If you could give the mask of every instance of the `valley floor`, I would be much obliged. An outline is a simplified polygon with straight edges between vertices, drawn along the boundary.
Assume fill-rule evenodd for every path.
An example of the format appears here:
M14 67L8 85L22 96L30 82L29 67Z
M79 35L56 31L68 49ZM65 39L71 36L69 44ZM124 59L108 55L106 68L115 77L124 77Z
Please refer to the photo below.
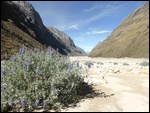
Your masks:
M84 80L89 84L93 84L94 89L102 95L97 96L93 98L87 98L78 103L76 107L70 107L66 109L62 109L61 111L66 112L148 112L149 110L149 66L140 66L141 62L145 61L149 62L149 59L143 58L98 58L82 57L78 56L80 57L70 57L71 61L74 61L78 59L80 61L80 65L84 66L85 62L88 61L93 62L93 64L91 68L90 68L88 72L88 77Z

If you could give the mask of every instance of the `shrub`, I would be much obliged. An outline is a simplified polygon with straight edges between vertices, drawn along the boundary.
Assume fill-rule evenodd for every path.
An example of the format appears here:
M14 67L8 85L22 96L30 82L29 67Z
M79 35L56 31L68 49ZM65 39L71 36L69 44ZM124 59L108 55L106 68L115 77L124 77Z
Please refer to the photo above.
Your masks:
M70 61L68 57L62 56L60 56L56 51L49 49L48 47L47 52L41 51L37 49L34 49L34 51L27 51L24 47L20 47L20 52L11 58L11 60L5 61L5 64L1 66L1 111L7 111L6 108L11 107L14 111L18 111L22 110L27 111L32 111L38 107L39 106L43 106L44 109L57 109L61 108L61 106L67 103L71 103L76 101L78 97L78 93L80 88L84 78L84 71L83 69L79 67L79 61L73 62Z
M149 66L149 62L145 61L144 61L140 63L140 66Z
M127 63L123 63L123 65L129 66L129 64Z
M112 63L115 65L118 65L118 63L116 62Z
M101 62L97 62L97 64L103 65L103 63Z

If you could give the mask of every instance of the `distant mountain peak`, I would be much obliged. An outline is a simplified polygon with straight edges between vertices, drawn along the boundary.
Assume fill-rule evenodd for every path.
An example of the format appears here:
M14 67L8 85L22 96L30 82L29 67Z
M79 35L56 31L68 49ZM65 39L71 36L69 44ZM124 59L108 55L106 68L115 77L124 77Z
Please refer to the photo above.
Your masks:
M30 22L34 24L35 22L34 12L35 10L33 6L28 2L24 1L11 1L14 3L19 7L22 12L24 12L24 14L25 14L27 19L31 21Z
M63 42L64 44L65 45L69 48L71 48L71 52L74 53L74 52L78 52L82 55L86 55L86 52L81 48L75 45L72 39L66 34L62 31L61 31L56 28L52 26L48 26L50 27L46 27L54 34L55 34L57 39L60 40L61 40L62 44Z

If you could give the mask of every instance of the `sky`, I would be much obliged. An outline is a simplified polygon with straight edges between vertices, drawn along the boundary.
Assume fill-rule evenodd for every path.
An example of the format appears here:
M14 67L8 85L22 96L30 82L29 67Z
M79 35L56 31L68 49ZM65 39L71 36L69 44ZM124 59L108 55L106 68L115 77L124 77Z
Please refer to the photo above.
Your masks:
M27 1L32 4L34 8L39 14L43 22L43 23L46 27L51 26L52 26L65 33L74 41L75 45L85 50L83 51L89 52L95 47L98 42L101 42L105 40L121 22L124 18L125 18L141 5L145 3L145 1Z

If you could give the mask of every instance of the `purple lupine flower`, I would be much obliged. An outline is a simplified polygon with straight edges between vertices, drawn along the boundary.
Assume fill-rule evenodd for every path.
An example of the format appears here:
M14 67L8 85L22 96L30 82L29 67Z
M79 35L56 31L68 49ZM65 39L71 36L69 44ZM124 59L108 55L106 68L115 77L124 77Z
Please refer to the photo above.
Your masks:
M16 62L16 57L14 55L13 60L13 62Z
M27 69L27 64L25 63L24 62L23 67L26 71Z
M70 55L68 52L67 57L68 60L70 56Z
M88 68L91 68L91 63L89 61L87 64Z
M13 75L13 72L11 71L10 70L9 75Z
M52 49L48 48L46 53L49 55L51 55L51 50Z
M56 51L59 52L59 49L57 47Z
M6 90L8 86L6 85L5 85L1 87L1 91Z
M54 89L53 83L50 88L52 92Z
M79 68L79 61L75 61L77 62L75 63L78 68Z
M37 99L33 105L33 107L37 107L39 103L39 99L38 101Z
M51 55L55 55L56 52L53 50L51 51Z
M38 52L37 51L36 47L35 49L34 47L34 53Z
M27 102L23 99L21 99L21 104L24 108L25 107L27 106Z
M47 105L47 103L45 99L43 102L43 107L46 107Z
M22 60L24 60L23 55L22 53L20 56L21 61Z
M1 76L4 76L6 73L4 70L1 70Z
M68 70L71 70L72 69L72 65L70 63L68 66Z
M36 69L36 75L39 75L40 73L39 69Z
M19 52L21 55L22 51L22 47L20 47L20 50Z
M25 49L23 45L20 49L20 54L24 54L26 50Z
M29 63L33 61L32 60L30 57L28 60Z

